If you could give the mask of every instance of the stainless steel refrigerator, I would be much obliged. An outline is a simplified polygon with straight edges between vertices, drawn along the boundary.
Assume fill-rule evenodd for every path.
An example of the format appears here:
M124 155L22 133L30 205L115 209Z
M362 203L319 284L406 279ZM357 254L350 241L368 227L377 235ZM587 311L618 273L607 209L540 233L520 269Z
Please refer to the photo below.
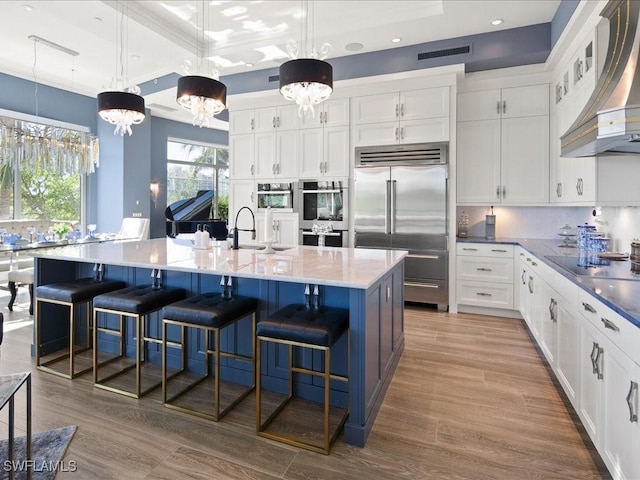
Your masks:
M414 144L406 145L371 147L356 148L354 227L356 248L379 248L409 250L409 255L405 261L405 301L436 304L440 310L446 310L448 303L447 201L448 187L447 144Z

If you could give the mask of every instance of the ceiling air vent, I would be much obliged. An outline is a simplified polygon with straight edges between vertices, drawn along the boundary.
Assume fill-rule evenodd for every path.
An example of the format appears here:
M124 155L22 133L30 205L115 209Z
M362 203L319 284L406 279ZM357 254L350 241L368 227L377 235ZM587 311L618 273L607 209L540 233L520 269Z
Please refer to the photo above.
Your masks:
M268 77L268 82L278 82L279 80L279 75L273 75Z
M467 46L456 47L445 49L419 53L418 56L418 60L425 60L442 57L452 56L464 54L469 54L471 50L471 45L465 45Z

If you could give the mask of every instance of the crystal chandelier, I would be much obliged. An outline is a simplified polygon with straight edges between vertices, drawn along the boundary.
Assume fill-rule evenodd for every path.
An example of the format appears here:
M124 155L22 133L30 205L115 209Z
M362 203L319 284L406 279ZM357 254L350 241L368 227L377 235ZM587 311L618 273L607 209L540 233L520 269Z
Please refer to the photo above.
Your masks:
M178 80L176 101L185 109L189 111L193 116L193 125L201 127L206 126L210 126L210 121L216 115L222 112L226 107L226 98L227 90L225 85L217 79L198 75L187 75L182 77ZM208 11L203 0L202 5L200 34L202 38L202 45L205 45L205 13ZM200 35L197 40L197 53L200 53ZM198 71L200 68L201 58L199 58L198 67Z
M314 106L328 99L333 90L333 70L331 65L323 60L328 56L331 46L327 43L322 44L319 53L313 45L313 22L308 10L308 2L304 2L303 42L304 52L299 52L298 46L294 40L289 41L287 47L289 55L292 59L282 64L279 70L279 78L280 92L286 100L295 102L299 107L299 115L307 117L315 115ZM312 26L311 45L310 49L308 36L309 22ZM306 58L298 58L299 53L306 53Z
M131 126L139 124L145 119L145 105L144 98L140 95L140 90L138 86L127 86L127 82L124 74L124 65L123 56L125 55L124 34L124 6L120 13L120 33L119 52L120 76L113 82L108 91L103 92L98 95L98 111L101 118L106 121L116 126L114 131L114 135L118 134L122 136L126 133L132 136L132 131ZM116 14L118 5L116 1ZM115 49L118 50L118 44Z

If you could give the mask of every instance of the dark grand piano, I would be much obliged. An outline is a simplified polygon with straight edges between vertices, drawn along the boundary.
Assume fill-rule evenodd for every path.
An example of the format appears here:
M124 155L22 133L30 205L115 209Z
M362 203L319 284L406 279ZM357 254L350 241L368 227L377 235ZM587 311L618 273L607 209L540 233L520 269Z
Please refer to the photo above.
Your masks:
M225 221L214 219L211 218L212 204L214 197L214 190L200 190L195 197L176 201L169 205L164 212L167 219L166 226L166 235L173 238L182 233L195 233L198 225L206 225L211 237L217 240L225 240L228 234L227 226Z

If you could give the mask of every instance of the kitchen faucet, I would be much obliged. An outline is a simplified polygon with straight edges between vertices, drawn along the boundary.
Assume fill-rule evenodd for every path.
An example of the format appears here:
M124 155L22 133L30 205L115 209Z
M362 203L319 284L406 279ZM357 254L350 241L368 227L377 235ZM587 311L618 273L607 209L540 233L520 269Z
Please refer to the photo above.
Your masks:
M239 231L248 231L252 232L252 240L256 240L255 216L250 207L244 206L238 210L236 215L235 222L233 230L233 244L232 249L239 249ZM243 229L238 229L237 225L238 217L240 212L245 209L247 209L251 213L253 225L251 230Z

